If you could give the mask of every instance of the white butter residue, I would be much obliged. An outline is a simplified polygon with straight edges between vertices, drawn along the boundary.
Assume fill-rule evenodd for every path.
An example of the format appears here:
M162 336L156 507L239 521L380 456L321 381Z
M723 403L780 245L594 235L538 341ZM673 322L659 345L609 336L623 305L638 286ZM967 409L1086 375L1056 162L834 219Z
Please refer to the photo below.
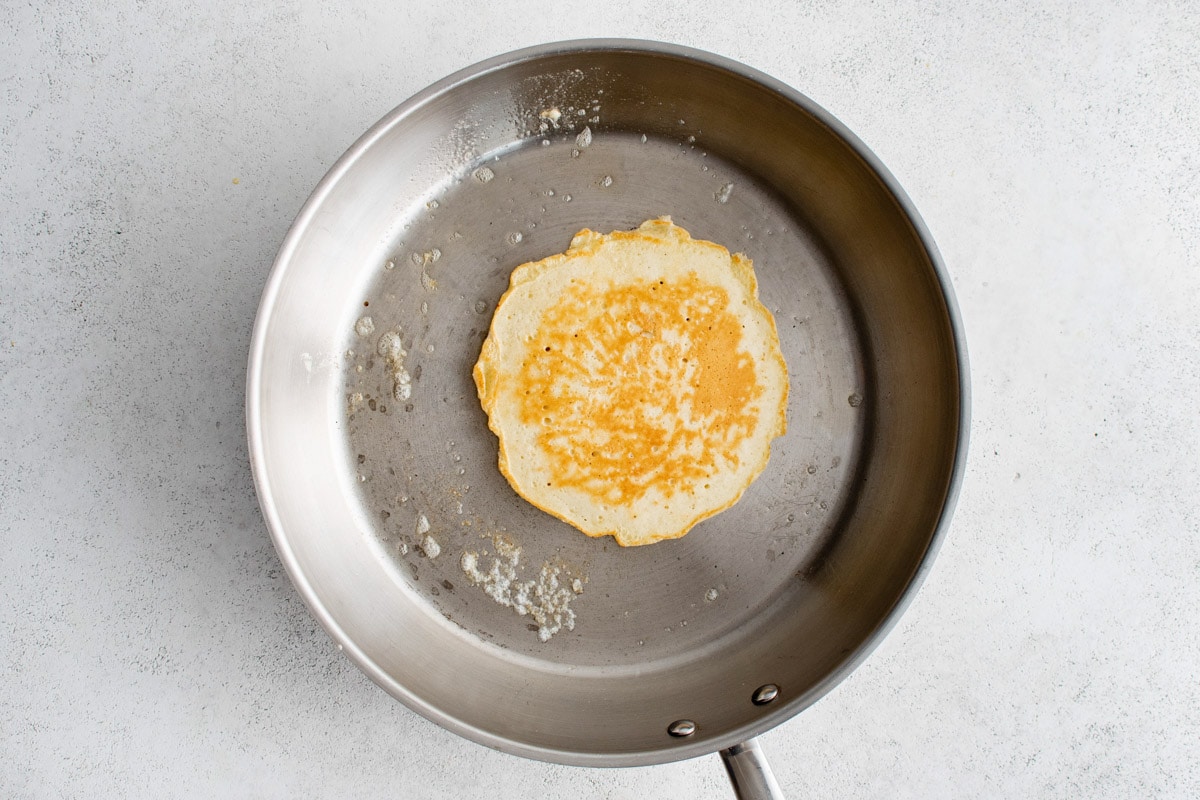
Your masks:
M544 562L535 580L518 581L521 548L497 536L495 542L496 554L486 571L480 569L480 553L466 550L459 561L461 569L475 585L481 587L488 596L501 606L512 608L521 616L531 616L537 624L539 641L546 642L562 629L574 630L576 615L569 605L575 595L582 593L583 583L577 578L564 585L567 580L562 566Z
M299 357L306 374L306 381L310 384L315 370L317 372L328 369L340 370L342 366L342 357L338 354L328 354L320 352L315 354L304 352ZM345 359L354 358L354 353L351 349L345 352Z
M418 518L416 526L416 534L419 536L426 534L431 528L428 518L422 513Z
M423 269L420 277L422 288L429 292L435 291L437 287L437 283L435 279L430 276L428 272Z
M590 127L585 126L581 132L576 136L576 144L579 149L585 149L592 143L593 135Z
M430 535L426 535L422 541L421 547L427 557L431 559L435 559L441 554L441 548L437 541Z
M398 402L410 399L412 391L411 376L406 369L404 360L407 354L403 347L402 341L398 331L389 331L381 336L377 345L377 353L384 358L386 366L393 379L393 395Z
M363 316L355 323L355 332L361 337L367 337L374 331L375 327L372 318L369 316Z
M439 248L435 247L428 251L418 252L413 252L410 257L414 265L424 267L436 263L440 258L442 254Z

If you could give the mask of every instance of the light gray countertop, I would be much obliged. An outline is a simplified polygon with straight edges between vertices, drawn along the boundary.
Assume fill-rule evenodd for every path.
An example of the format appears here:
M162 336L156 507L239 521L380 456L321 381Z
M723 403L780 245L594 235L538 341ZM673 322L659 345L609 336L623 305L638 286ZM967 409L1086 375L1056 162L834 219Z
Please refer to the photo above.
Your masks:
M515 47L568 38L618 36L669 40L737 58L804 91L855 131L901 181L939 243L961 304L972 364L974 404L970 461L954 524L928 580L892 635L854 674L813 707L761 739L790 797L1200 797L1200 515L1197 511L1200 412L1200 15L1194 5L1052 3L514 3L371 4L125 2L0 4L0 497L0 795L7 797L501 797L725 798L731 795L717 757L652 768L593 770L537 763L490 751L439 729L389 698L335 649L284 576L257 506L245 449L244 370L255 309L276 250L305 197L342 151L395 104L447 73Z

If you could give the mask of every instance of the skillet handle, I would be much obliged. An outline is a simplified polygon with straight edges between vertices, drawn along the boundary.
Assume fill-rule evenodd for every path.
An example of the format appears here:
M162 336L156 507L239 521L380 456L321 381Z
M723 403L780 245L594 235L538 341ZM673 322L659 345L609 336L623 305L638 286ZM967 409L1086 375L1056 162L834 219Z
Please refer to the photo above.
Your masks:
M784 796L756 739L752 739L719 752L729 776L738 800L784 800Z

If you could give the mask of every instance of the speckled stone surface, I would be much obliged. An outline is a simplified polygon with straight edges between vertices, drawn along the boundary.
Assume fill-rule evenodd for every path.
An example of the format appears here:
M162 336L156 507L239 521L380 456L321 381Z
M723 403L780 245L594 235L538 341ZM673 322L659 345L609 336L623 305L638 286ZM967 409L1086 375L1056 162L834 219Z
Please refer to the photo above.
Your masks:
M1197 510L1200 376L1200 15L1190 3L683 3L434 3L0 3L0 669L0 796L10 798L173 797L490 797L719 798L731 796L718 758L633 770L592 770L540 764L485 750L415 716L365 679L317 626L282 572L256 504L243 434L244 368L255 308L275 251L303 199L339 154L389 108L442 75L499 52L542 41L600 35L667 39L736 57L803 90L855 130L904 184L940 245L957 290L971 350L975 410L969 470L952 531L922 592L894 632L860 669L817 705L762 739L784 789L795 798L1200 797L1200 514Z

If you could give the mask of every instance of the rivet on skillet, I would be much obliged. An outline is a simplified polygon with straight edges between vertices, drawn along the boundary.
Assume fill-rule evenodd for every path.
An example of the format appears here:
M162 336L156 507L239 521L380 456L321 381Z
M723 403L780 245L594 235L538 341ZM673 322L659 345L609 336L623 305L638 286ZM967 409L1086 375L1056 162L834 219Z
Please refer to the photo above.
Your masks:
M756 705L765 705L770 703L778 697L780 690L777 684L765 684L754 691L752 695L752 702Z
M667 729L670 735L680 738L690 736L696 731L697 725L693 720L681 719L670 724Z

